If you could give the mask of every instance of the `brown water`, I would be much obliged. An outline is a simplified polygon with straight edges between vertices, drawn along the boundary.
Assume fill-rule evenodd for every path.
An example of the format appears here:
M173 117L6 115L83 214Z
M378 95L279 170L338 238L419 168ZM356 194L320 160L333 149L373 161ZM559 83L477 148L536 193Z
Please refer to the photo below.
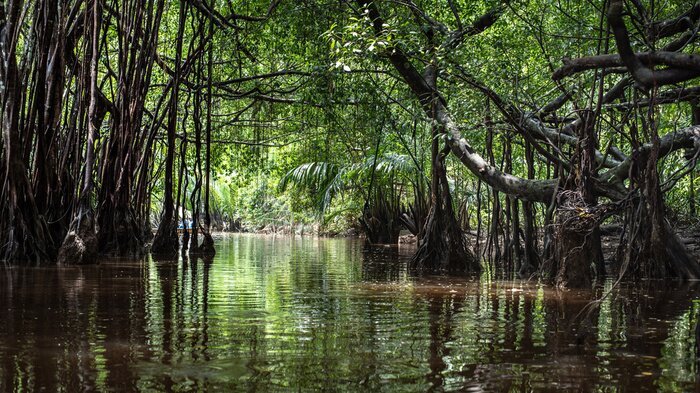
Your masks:
M105 260L98 266L78 268L0 268L0 391L452 391L696 391L695 321L700 313L700 285L650 281L616 290L583 323L572 323L587 302L604 291L559 293L535 283L435 278L411 278L404 267L411 250L384 249L366 253L358 241L235 235L218 239L218 254L214 260L142 261Z

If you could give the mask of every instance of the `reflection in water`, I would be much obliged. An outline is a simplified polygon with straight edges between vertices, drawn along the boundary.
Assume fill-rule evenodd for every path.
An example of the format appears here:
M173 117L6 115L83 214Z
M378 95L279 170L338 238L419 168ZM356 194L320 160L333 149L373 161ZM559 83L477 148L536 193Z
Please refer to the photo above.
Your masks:
M436 277L410 278L405 267L411 251L398 248L366 248L358 241L237 235L219 238L216 258L207 260L185 254L176 260L106 260L99 266L67 268L0 268L0 391L149 391L244 390L248 391L325 390L375 391L379 390L438 391L696 391L696 328L700 307L700 285L650 281L613 289L610 282L595 291L557 292L535 283ZM592 314L585 313L584 306L607 290L614 290Z

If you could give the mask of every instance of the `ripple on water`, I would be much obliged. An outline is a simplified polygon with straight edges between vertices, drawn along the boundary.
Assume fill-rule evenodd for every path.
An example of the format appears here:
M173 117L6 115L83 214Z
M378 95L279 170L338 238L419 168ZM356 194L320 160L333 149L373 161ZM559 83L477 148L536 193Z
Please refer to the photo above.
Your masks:
M125 390L190 391L194 390L297 391L423 391L428 389L467 391L695 391L695 325L700 308L698 284L648 282L616 288L588 318L580 318L586 304L612 283L594 291L558 292L535 282L476 280L472 278L411 277L405 268L412 249L394 248L367 249L356 240L225 235L217 238L217 256L212 260L184 256L177 260L104 260L100 265L80 268L0 268L0 390Z

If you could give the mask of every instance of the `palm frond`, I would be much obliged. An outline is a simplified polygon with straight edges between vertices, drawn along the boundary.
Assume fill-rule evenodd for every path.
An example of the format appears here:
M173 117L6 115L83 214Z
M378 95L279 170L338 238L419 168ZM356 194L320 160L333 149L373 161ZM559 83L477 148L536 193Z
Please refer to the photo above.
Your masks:
M321 185L327 184L338 172L338 165L322 162L312 162L302 164L294 168L285 174L280 181L279 186L280 190L284 191L290 186L297 188L304 188L311 189L316 188Z
M393 153L388 153L378 157L375 170L379 173L386 175L403 176L409 177L414 175L419 170L408 155ZM369 158L367 163L370 169L373 162L373 158Z
M393 181L398 178L402 178L410 180L415 179L419 171L409 156L395 153L387 153L379 156L375 159L373 155L362 162L350 164L343 166L326 162L314 162L301 164L285 174L280 181L279 188L283 192L290 188L309 191L313 199L315 207L319 213L324 213L329 207L334 198L352 185L361 187L366 184L374 169L375 181L374 188L392 187Z
M304 189L312 192L316 207L319 212L324 212L328 207L335 196L343 189L345 184L344 180L347 169L339 167L338 165L325 162L313 162L299 165L285 174L280 181L279 186L280 190L284 191L291 187L298 189Z

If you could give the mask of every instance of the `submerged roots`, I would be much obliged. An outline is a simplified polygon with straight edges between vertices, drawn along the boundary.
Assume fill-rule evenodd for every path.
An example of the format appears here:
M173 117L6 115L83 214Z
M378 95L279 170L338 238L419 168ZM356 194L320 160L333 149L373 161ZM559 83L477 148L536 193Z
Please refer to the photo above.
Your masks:
M469 250L461 230L454 219L449 213L441 214L442 210L432 206L424 231L419 241L418 249L411 262L411 266L415 269L422 270L457 272L480 272L480 266L474 254Z
M73 219L68 232L58 252L57 263L63 265L82 265L95 263L98 253L98 242L95 230L95 225L93 213L89 209L80 213Z
M198 249L198 253L203 255L210 256L214 256L216 252L215 253L214 242L211 233L204 231L203 234L203 240L201 244Z
M159 226L158 230L153 240L151 251L153 254L168 255L176 255L179 249L179 242L177 234L177 227L174 220L169 220L169 222L162 222Z

